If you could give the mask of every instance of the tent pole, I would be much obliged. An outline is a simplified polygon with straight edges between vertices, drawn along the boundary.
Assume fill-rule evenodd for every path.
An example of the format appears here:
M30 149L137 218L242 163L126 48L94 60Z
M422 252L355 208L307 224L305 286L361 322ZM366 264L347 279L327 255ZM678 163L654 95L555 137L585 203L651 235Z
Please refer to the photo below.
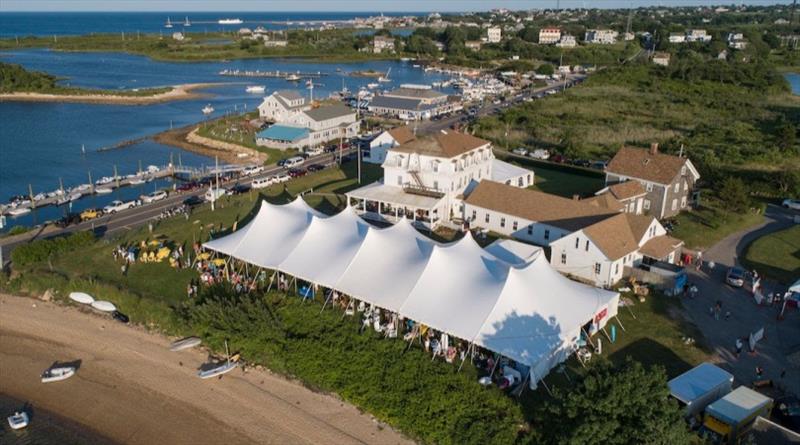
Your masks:
M581 331L586 335L587 339L587 341L592 345L593 349L595 346L591 339L590 335L589 335L582 326Z
M331 298L334 291L331 289L330 291L329 289L328 295L325 300L321 310L320 313L321 314L324 310L328 303Z
M273 284L275 281L275 277L277 273L277 270L275 270L270 278L270 280L266 293L269 293L271 289Z
M614 316L614 317L617 321L620 326L624 332L626 332L626 328L625 330L624 326L619 319L617 315Z
M515 396L519 398L524 391L525 387L525 385L530 377L532 373L532 368L531 368L525 378L521 383L519 392Z
M342 321L347 314L347 310L351 307L349 306L354 305L353 299L351 297L350 300L344 310L341 318L340 319ZM355 306L353 309L355 310Z
M626 305L625 306L629 311L635 321L637 319L635 315L630 307L631 306Z
M550 396L553 397L553 394L546 383L543 378L539 380L543 385L547 391Z
M456 372L460 372L466 360L467 356L470 352L470 351L473 347L473 343L470 343L468 347L468 349L461 363L458 368L458 371Z
M609 341L610 342L611 342L611 338L607 331L606 330L604 326L601 330L602 330L602 331L608 339Z
M495 354L495 362L491 371L489 375L490 380L491 379L499 363L499 354Z
M413 343L414 340L418 333L418 326L420 325L415 325L412 331L412 335L406 348L405 351L408 351Z
M578 349L577 345L573 344L573 350L576 355L576 357L581 365L586 369L587 367L586 365L581 358L577 355Z

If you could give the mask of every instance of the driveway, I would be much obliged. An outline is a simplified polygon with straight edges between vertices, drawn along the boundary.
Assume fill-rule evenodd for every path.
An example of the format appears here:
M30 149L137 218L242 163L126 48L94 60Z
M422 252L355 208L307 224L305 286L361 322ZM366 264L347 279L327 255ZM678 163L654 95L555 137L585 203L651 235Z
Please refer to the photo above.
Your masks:
M741 266L739 260L746 246L754 240L764 235L790 227L794 213L777 206L769 205L766 211L764 223L729 236L703 253L704 265L700 271L689 270L689 281L697 285L699 292L695 299L684 298L684 305L690 319L699 327L714 355L713 360L733 374L739 385L750 385L755 378L755 369L758 365L764 369L764 378L772 379L776 384L795 394L800 394L800 366L789 364L788 354L795 354L800 358L800 311L790 309L783 320L778 320L779 307L760 306L756 304L748 284L743 288L734 288L725 284L724 279L728 268L734 265ZM746 339L744 351L736 358L735 343L737 337L745 337L763 327L765 331L764 338L757 344L755 353L749 353ZM786 291L786 287L773 282L762 282L764 294ZM709 312L717 300L722 302L721 318L717 320ZM710 260L717 264L712 270L707 265ZM730 311L730 317L726 320L725 313Z

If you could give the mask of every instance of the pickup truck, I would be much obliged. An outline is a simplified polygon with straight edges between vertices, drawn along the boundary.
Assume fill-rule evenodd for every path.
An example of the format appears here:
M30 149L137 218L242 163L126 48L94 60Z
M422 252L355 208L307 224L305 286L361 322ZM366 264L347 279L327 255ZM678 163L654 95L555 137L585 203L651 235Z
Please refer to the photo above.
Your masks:
M138 205L137 201L131 201L125 202L118 200L114 200L103 208L103 214L109 214L107 213L113 214L120 211L133 208Z

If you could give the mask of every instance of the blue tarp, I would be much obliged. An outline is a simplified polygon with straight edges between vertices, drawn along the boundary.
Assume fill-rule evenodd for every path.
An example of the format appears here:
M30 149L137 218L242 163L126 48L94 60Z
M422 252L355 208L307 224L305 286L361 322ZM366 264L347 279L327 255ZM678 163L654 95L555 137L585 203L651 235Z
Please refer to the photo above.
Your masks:
M279 141L292 142L306 138L309 134L309 130L305 128L288 126L277 124L275 124L257 133L256 137L260 139L267 139Z

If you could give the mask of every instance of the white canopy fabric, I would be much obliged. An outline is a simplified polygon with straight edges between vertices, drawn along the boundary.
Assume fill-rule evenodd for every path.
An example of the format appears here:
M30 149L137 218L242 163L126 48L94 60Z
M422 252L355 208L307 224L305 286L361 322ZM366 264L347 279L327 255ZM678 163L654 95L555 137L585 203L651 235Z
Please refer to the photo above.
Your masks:
M258 214L249 224L230 235L204 244L206 248L220 252L261 267L279 270L315 284L334 289L456 337L467 340L532 367L531 387L572 353L582 326L592 322L599 329L617 313L619 294L595 288L567 279L551 267L542 251L531 253L525 260L517 259L511 264L479 246L470 235L452 244L440 244L419 233L407 220L385 229L370 227L351 207L332 217L323 217L298 197L293 203L279 206L263 202Z
M508 273L509 265L483 250L469 234L457 242L448 246L439 246L435 247L427 266L399 311L404 316L423 323L437 330L468 340L474 338L495 303Z
M356 214L354 209L348 208L334 216L324 219L315 217L300 241L285 260L277 268L281 271L310 282L333 288L359 250L362 243L368 232L369 225Z
M335 288L356 298L397 313L422 274L437 243L418 232L407 219L403 219L396 224L386 229L371 228L360 248L347 269L339 280ZM391 285L387 285L387 277L391 277Z
M611 316L616 315L619 294L588 286L568 279L552 268L541 251L537 258L523 268L510 270L504 286L491 313L487 316L479 332L474 338L474 343L532 367L531 387L552 368L565 360L572 352L574 343L578 340L582 326L591 321L597 321L601 328Z
M279 264L286 259L300 241L314 219L323 215L309 207L301 197L297 197L292 203L280 206L265 203L269 210L261 226L253 236L249 236L241 244L233 256L241 260L269 269L276 269Z

